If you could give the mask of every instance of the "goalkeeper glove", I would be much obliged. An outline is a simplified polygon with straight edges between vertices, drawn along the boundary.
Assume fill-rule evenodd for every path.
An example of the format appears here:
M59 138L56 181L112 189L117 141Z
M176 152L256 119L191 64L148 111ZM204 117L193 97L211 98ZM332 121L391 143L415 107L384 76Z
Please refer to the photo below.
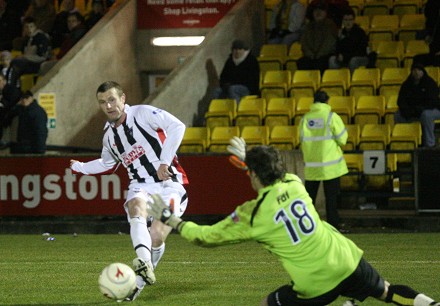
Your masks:
M247 166L244 161L246 156L246 144L245 140L241 137L238 137L234 136L234 137L230 139L230 145L227 146L227 151L231 153L233 155L231 156L230 156L229 160L232 164L240 169L244 170L248 170Z
M151 195L151 199L147 202L147 211L149 215L167 225L179 231L180 231L180 225L184 224L180 218L175 216L168 205L166 205L160 195L156 194Z

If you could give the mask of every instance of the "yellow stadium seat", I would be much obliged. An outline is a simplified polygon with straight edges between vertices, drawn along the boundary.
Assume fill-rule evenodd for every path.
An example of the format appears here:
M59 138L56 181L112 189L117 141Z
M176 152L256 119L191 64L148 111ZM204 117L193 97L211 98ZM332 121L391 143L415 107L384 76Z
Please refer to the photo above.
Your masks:
M266 126L272 127L278 125L287 125L291 124L293 116L294 116L296 103L294 98L273 98L268 101L267 106L266 116L264 120Z
M440 84L440 68L435 66L426 66L425 69L428 75L436 81L439 86Z
M253 126L262 125L262 121L266 114L266 100L263 98L256 98L252 99L246 99L241 101L239 105L237 110L237 114L235 122L235 125L240 127L247 126Z
M207 148L209 147L210 129L206 127L187 127L183 138L179 148L179 153L205 153Z
M385 150L389 144L390 140L391 132L390 126L387 124L365 124L361 129L359 144L359 150Z
M420 1L418 0L395 0L393 6L392 11L393 9L393 14L396 15L401 16L407 14L418 14L420 10L421 6Z
M291 82L291 72L287 70L278 70L274 71L266 71L264 75L261 87L261 96L268 100L271 98L276 97L280 98L288 96L287 95L288 88Z
M408 40L406 44L404 56L403 61L404 67L411 67L412 63L412 60L415 55L429 53L429 46L425 40Z
M290 86L289 92L289 96L297 98L303 96L308 96L312 97L315 91L320 87L321 83L321 72L318 70L296 70L292 78L292 82Z
M34 86L36 82L35 83L36 74L24 74L20 76L20 81L21 89L23 92L30 91Z
M369 36L369 40L383 40L388 41L393 40L399 28L399 16L395 15L387 15L385 14L381 15L375 14L371 19L370 23Z
M346 68L342 68L338 69L326 69L323 74L321 82L321 88L319 89L326 91L329 96L335 95L340 96L345 96L350 85L350 81L351 77L350 70Z
M405 14L401 16L397 35L400 41L407 41L416 39L416 35L418 31L423 30L425 26L425 18L424 14Z
M263 72L270 70L283 70L285 61L287 56L288 48L287 50L287 45L281 44L264 44L260 50L260 54L257 58L260 66L260 70Z
M367 34L369 33L370 25L370 18L369 16L365 16L357 15L355 19L355 23L357 23L366 33Z
M378 46L376 51L377 53L376 67L378 67L382 71L388 67L400 67L400 64L403 58L404 50L404 46L402 41L381 41Z
M294 125L298 125L303 115L310 111L310 108L311 106L314 102L314 98L312 97L302 97L297 100L297 101L294 118Z
M357 68L353 73L351 81L349 93L353 96L357 97L361 95L375 95L378 88L380 84L380 69L376 68Z
M362 12L364 5L364 0L350 0L349 3L350 8L354 11L356 17L360 16L362 13Z
M385 110L385 100L384 96L361 96L356 103L354 118L354 123L363 126L371 123L376 124L380 124Z
M391 0L365 0L365 2L363 10L363 14L364 16L383 15L387 15L390 13L390 9L392 8L393 1Z
M300 42L295 42L290 46L288 55L285 64L285 69L291 71L293 74L297 69L297 60L302 57L303 57L303 53L302 51Z
M363 168L363 158L362 154L350 153L344 153L344 158L348 167L349 173L345 175L340 178L340 182L341 190L353 191L357 191L361 189L360 185Z
M270 133L269 144L276 147L281 150L292 150L299 146L299 132L297 126L288 125L280 126L274 126Z
M421 125L418 121L414 123L399 123L395 124L393 128L391 133L390 144L390 150L407 150L412 151L416 149L421 145L422 137L422 130ZM402 163L410 163L414 161L411 153L397 153L397 162Z
M337 113L341 118L345 124L350 124L355 110L355 101L353 96L330 96L328 103L331 107L333 112Z
M389 124L392 126L394 125L394 115L396 111L397 113L398 107L397 103L398 95L391 95L387 97L385 97L386 103L385 108L384 119L384 123Z
M216 126L228 126L233 125L233 122L236 116L237 108L237 102L233 99L213 99L210 103L208 110L205 114L206 125L208 128L212 128Z
M382 90L387 87L395 87L400 88L400 86L407 78L409 76L410 70L408 67L395 67L393 68L386 68L382 71L381 78L381 84L379 90L379 94L383 94Z
M241 136L246 142L247 147L248 149L254 147L252 146L261 145L265 145L269 143L269 128L266 126L244 126L241 131Z
M227 152L227 145L229 145L229 141L232 137L237 136L237 138L240 134L240 131L238 126L216 126L218 127L214 127L211 133L210 141L209 146L209 151L212 152Z
M359 143L360 137L360 125L356 124L347 124L346 127L347 132L348 136L347 143L341 148L345 151L349 151L356 150Z

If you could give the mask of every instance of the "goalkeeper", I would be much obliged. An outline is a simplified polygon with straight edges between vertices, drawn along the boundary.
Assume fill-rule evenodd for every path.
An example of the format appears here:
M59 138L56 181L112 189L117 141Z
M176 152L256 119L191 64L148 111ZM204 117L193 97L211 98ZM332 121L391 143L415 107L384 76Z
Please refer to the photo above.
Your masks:
M363 251L329 224L320 219L308 194L299 177L286 172L278 151L271 146L257 146L246 152L244 140L235 137L227 149L234 154L234 164L248 171L251 185L258 193L257 198L246 202L236 208L234 212L223 220L211 226L201 226L191 222L186 222L173 215L159 195L153 195L152 200L147 206L147 211L157 219L174 228L187 240L202 246L212 246L243 242L249 240L254 240L262 244L266 249L279 258L284 268L290 275L292 282L277 289L262 300L261 305L328 305L340 296L344 296L361 301L370 296L389 303L400 305L440 305L427 296L403 285L391 285L381 277L378 273L363 257Z

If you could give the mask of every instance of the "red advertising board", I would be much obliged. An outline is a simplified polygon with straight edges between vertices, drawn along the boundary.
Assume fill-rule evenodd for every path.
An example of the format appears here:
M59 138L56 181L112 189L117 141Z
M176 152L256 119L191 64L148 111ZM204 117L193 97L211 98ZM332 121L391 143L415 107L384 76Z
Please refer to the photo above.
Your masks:
M217 23L232 7L238 0L138 0L138 29L158 29L181 28L207 28L214 27Z
M92 176L72 174L69 165L70 157L2 157L0 161L0 216L62 216L85 215L124 215L123 205L128 184L128 178L125 168L120 167L116 173L109 175ZM187 174L191 184L186 186L189 199L186 215L214 215L231 213L237 205L256 196L255 192L251 189L249 180L245 173L230 165L227 156L183 156L179 159ZM72 157L82 161L87 161L96 157L82 157Z

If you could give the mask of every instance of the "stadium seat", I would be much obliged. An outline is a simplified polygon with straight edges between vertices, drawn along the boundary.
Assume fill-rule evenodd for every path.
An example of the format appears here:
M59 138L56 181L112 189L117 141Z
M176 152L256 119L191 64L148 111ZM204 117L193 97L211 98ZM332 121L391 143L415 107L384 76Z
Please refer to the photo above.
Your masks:
M393 0L365 0L363 11L363 15L365 16L384 15L389 15L391 9L393 4Z
M355 19L355 23L357 23L365 32L368 35L370 27L370 18L369 16L357 15Z
M262 125L262 121L266 114L266 100L263 98L250 98L241 101L239 105L237 110L237 114L235 122L235 125L240 127L247 126L253 126Z
M380 69L376 68L357 68L353 73L351 81L349 93L353 96L358 97L362 95L376 95L377 89L380 84Z
M439 86L440 84L440 68L435 66L426 66L425 69L428 75L436 81Z
M271 98L278 97L278 98L287 97L287 91L289 86L291 82L291 72L287 70L277 70L273 71L271 70L265 72L261 86L261 96L267 100Z
M237 136L237 138L240 134L240 131L238 126L218 126L213 128L211 135L209 146L209 151L212 152L227 152L227 146L229 145L229 141L232 137Z
M20 79L21 89L24 92L29 91L32 89L36 82L35 81L37 74L24 74L22 75L21 75L19 79Z
M244 126L241 131L241 135L240 136L246 141L246 145L248 149L252 148L253 146L260 145L267 145L269 142L269 127L265 126Z
M216 126L228 126L233 125L234 120L236 116L237 108L237 102L233 99L213 99L210 103L208 110L205 114L206 126L211 129Z
M210 129L206 127L188 127L185 129L185 133L179 148L179 153L205 153L207 148L209 147Z
M289 96L297 98L305 96L313 97L316 90L320 87L321 83L321 72L318 70L296 70L293 76L289 91Z
M290 46L287 58L285 64L285 69L291 71L292 75L297 69L297 60L302 57L303 57L303 53L302 51L300 42L295 42Z
M418 121L414 123L399 123L395 124L391 132L390 142L389 146L390 150L407 150L412 151L416 149L421 145L422 137L422 130L421 125ZM409 163L414 162L414 160L411 153L397 153L396 155L398 163Z
M369 40L374 41L372 40L390 41L394 40L394 38L399 28L399 16L395 15L390 15L384 14L380 15L375 13L371 18L369 32Z
M411 67L412 63L412 60L415 55L429 53L429 46L425 40L410 40L406 42L405 52L403 58L403 66L406 67Z
M329 96L334 96L332 95L341 96L345 96L350 85L350 78L351 80L350 70L346 68L341 68L339 69L326 69L323 74L321 82L321 86L320 89L326 91Z
M328 103L331 107L333 112L337 113L341 118L345 124L350 124L351 122L352 116L354 115L355 107L355 100L353 96L330 96Z
M401 85L406 79L409 76L410 70L408 67L402 67L398 68L394 67L396 68L386 68L382 71L381 78L381 84L379 90L379 94L383 94L382 90L388 87L400 88Z
M299 146L299 132L297 126L288 125L280 126L274 126L270 133L269 144L281 150L292 150Z
M18 50L12 50L10 51L12 59L16 58L17 57L22 55L23 54L22 51Z
M295 108L296 104L294 98L273 98L268 101L267 106L266 116L263 123L271 128L277 125L290 125L293 117L295 113Z
M347 124L346 127L348 136L347 143L341 148L345 151L351 151L356 150L359 143L360 137L360 125L356 124Z
M376 124L380 124L385 110L385 100L384 96L360 96L356 103L354 118L354 123L360 125L361 127L367 124L371 123Z
M400 64L403 58L404 50L404 46L402 41L381 41L378 46L376 51L377 53L376 67L381 69L382 73L384 69L390 67L400 67Z
M423 30L425 26L425 18L424 14L405 14L401 16L397 36L400 41L407 41L416 39L416 35L418 31Z
M312 97L302 97L297 100L297 101L294 118L294 125L298 125L303 115L310 111L310 108L311 106L314 102L314 98Z
M401 15L410 14L418 14L420 10L421 6L421 4L419 0L394 0L394 2L392 10L394 15L403 16Z
M361 189L360 185L363 168L363 158L362 154L352 153L344 153L344 158L346 162L349 173L341 177L340 180L341 190L346 190L357 191Z
M260 50L260 54L257 58L259 63L260 69L263 73L270 70L283 70L285 61L287 56L287 45L279 44L264 44Z
M394 125L394 115L396 111L397 113L398 107L397 103L398 95L391 95L387 97L385 95L385 106L384 119L384 123L389 124L392 126Z
M387 124L365 124L361 129L359 144L359 150L385 150L389 144L390 140L391 132L390 126Z

